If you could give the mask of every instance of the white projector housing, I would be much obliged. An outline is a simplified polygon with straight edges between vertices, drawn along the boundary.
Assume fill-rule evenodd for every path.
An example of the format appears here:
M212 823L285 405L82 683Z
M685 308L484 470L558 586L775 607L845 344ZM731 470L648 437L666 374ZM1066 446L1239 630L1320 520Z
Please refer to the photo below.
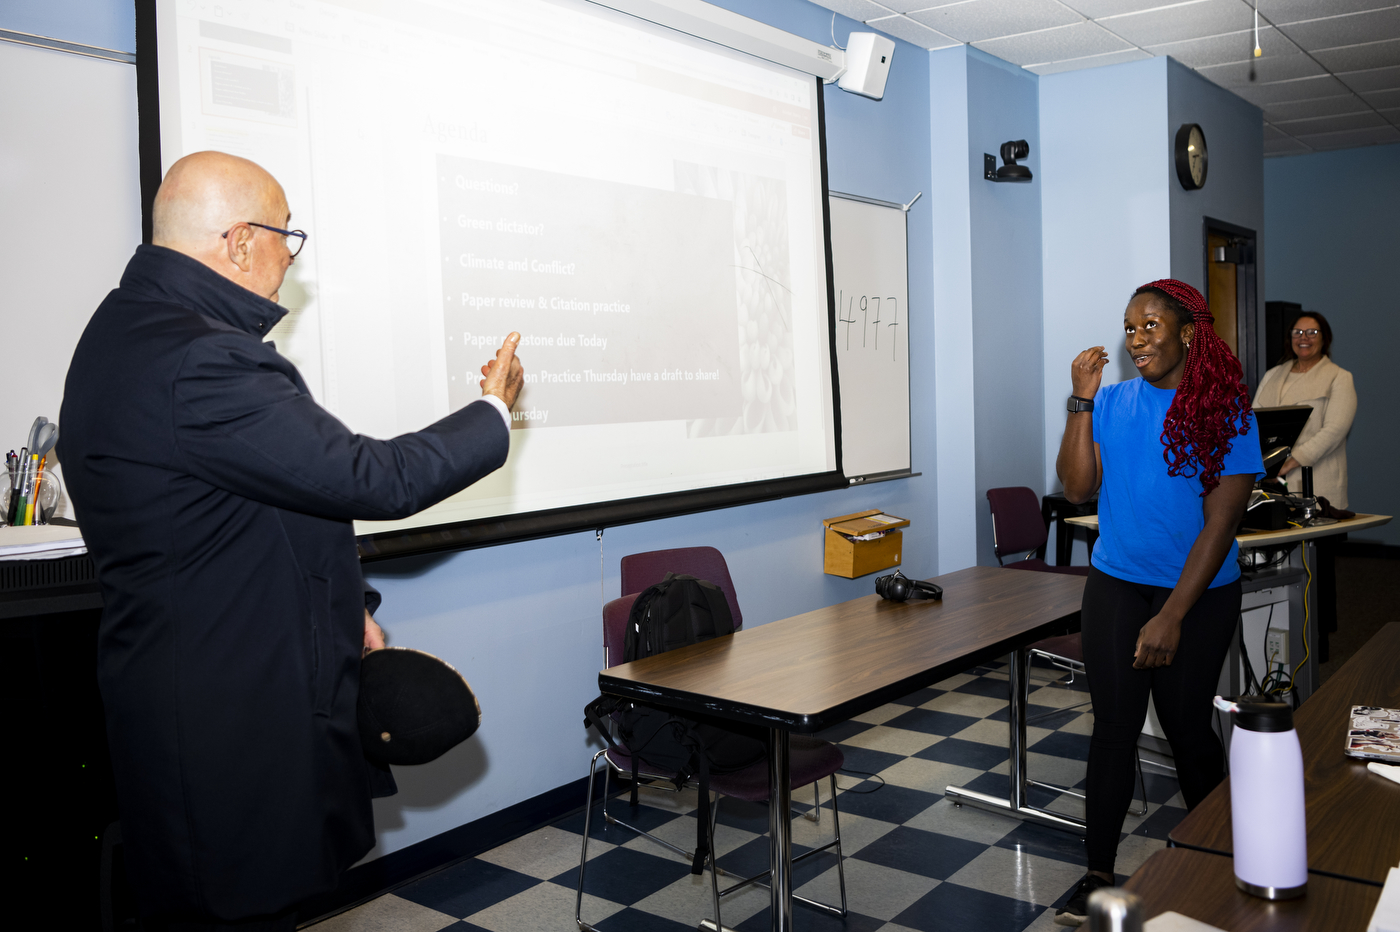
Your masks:
M837 83L841 89L876 100L883 98L895 44L893 40L875 33L853 33L849 35L846 51L846 72Z

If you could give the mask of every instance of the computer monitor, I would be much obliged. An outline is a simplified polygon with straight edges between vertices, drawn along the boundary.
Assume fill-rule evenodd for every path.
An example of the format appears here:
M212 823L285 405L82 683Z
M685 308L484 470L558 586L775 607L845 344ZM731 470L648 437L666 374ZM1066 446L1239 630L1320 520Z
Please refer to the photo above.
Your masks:
M1302 431L1313 410L1308 404L1272 407L1257 407L1253 409L1257 421L1259 437L1267 478L1276 479L1280 468L1287 459L1289 451Z

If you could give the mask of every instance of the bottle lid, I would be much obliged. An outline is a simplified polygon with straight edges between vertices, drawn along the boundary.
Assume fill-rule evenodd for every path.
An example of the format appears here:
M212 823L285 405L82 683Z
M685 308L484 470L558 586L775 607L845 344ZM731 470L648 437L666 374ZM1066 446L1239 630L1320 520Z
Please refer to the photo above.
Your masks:
M1293 709L1289 704L1266 697L1254 696L1242 696L1232 700L1216 697L1215 702L1216 707L1233 713L1235 724L1242 729L1255 732L1273 733L1293 731L1294 727L1293 722Z

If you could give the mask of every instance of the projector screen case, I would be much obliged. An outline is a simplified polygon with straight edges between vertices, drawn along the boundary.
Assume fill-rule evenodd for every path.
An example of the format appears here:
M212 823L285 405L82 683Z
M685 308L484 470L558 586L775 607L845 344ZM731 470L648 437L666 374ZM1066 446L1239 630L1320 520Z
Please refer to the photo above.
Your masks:
M514 410L511 455L502 471L405 521L357 524L365 559L539 537L842 487L822 94L816 78L575 0L419 3L264 0L208 9L164 0L139 0L137 13L143 197L147 213L159 175L185 153L213 147L255 159L283 182L297 225L312 234L281 292L289 317L271 336L298 367L316 399L356 432L385 438L420 429L477 397L477 370L511 329L524 333L520 354L529 379Z

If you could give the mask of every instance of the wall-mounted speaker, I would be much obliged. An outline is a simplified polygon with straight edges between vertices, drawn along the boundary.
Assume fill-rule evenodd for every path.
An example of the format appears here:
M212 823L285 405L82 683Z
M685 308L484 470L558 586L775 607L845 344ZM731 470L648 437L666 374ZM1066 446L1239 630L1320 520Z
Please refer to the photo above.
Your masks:
M849 37L846 52L846 73L838 80L838 86L846 91L877 100L883 98L895 44L891 39L878 34L853 32Z

